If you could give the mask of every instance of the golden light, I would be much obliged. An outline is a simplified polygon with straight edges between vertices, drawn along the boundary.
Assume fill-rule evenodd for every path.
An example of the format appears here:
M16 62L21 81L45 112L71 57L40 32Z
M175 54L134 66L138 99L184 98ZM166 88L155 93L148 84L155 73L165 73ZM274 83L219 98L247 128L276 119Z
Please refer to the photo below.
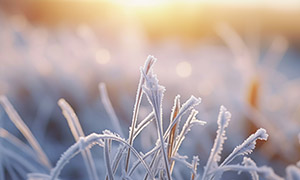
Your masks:
M168 0L132 0L128 1L121 1L123 5L124 3L128 6L137 7L145 6L144 7L148 6L146 7L153 6L151 7L161 5L166 3L170 3L172 1Z

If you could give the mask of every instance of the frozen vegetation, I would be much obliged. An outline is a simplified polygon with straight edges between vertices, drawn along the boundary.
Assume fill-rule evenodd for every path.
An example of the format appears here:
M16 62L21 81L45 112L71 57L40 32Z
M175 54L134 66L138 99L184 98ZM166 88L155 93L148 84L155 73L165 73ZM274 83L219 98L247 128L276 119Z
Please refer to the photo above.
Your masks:
M288 42L284 37L278 36L274 37L262 56L254 33L250 38L253 42L247 42L232 28L225 24L217 25L216 32L226 45L200 45L190 50L185 50L178 42L168 41L154 47L149 44L140 29L119 32L117 38L105 37L101 39L87 25L81 25L74 30L63 28L51 31L46 28L32 25L19 15L8 20L0 13L0 138L0 179L92 179L204 179L280 179L295 180L300 179L299 161L300 103L299 63L288 59L293 59L292 53L288 51ZM139 83L135 82L138 69L148 51L160 58L153 69L156 59L150 55L141 69ZM137 84L136 99L132 98ZM280 62L284 57L286 61Z
M277 180L284 179L274 173L273 169L267 166L257 166L255 162L251 159L251 154L255 147L257 139L267 141L268 135L265 129L261 128L251 135L239 145L235 147L229 155L222 157L222 152L225 141L227 139L226 130L229 125L231 114L224 106L221 106L217 120L218 127L215 139L205 166L198 168L201 157L195 154L192 158L178 152L186 136L194 125L205 126L206 122L197 119L198 111L193 108L201 102L201 99L191 96L186 102L181 105L179 95L175 97L174 103L166 130L163 127L162 102L165 91L165 87L159 84L156 76L153 71L153 66L156 60L153 56L149 56L141 70L141 75L137 91L131 126L128 132L128 138L120 135L124 134L110 102L104 84L100 84L101 97L116 131L105 130L101 133L92 133L86 136L83 131L78 118L70 105L63 99L58 100L58 104L61 108L76 142L72 145L63 153L58 161L52 166L47 156L30 130L20 117L9 101L5 96L1 96L0 101L3 108L13 123L26 139L29 145L8 132L3 126L1 130L1 179L13 178L11 179L27 178L32 180L43 179L58 179L63 168L69 164L74 157L80 153L84 161L85 169L88 173L89 179L169 179L200 179L205 180L218 179L222 179L223 174L229 171L234 171L237 173L246 172L250 174L253 180L260 179L264 179ZM134 140L150 123L154 123L158 138L149 151L145 152L139 152L134 145ZM141 101L143 97L147 98L152 108L149 114L142 120L138 118ZM295 180L300 179L300 170L298 166L294 165L289 165L286 170L286 179L291 180ZM90 149L94 147L97 148L102 148L103 154L96 162L93 157L101 155L91 153ZM243 160L235 161L239 156L243 157ZM183 116L189 112L189 117ZM181 173L183 167L185 173Z

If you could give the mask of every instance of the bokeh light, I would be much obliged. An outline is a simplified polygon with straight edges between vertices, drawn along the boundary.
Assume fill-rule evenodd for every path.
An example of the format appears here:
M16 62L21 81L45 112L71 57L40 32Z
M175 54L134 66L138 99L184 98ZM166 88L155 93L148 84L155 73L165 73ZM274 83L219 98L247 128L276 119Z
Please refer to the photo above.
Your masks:
M186 61L181 61L183 62L179 62L176 66L176 72L179 77L184 78L188 77L190 76L192 72L192 68L191 64Z

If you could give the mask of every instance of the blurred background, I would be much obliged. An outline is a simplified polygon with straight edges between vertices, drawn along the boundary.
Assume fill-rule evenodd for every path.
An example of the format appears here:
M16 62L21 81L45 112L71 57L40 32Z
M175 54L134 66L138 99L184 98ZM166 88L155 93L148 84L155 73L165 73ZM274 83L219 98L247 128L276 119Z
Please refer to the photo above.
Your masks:
M264 165L271 166L281 176L285 176L285 167L289 164L295 164L300 158L300 146L297 138L300 130L300 2L296 0L275 1L267 0L226 1L216 0L131 0L127 1L107 0L0 0L0 94L7 96L40 143L53 165L67 148L75 142L64 118L57 104L58 98L65 98L72 106L79 117L86 135L106 129L114 129L100 99L98 84L102 82L106 83L110 99L120 121L126 138L131 121L132 111L140 73L139 68L150 53L158 59L154 69L162 85L167 89L163 102L165 127L169 120L174 97L179 93L183 103L191 95L202 97L202 102L197 108L199 112L198 118L208 122L205 127L196 127L191 131L180 150L181 154L200 155L200 172L206 161L215 137L217 115L220 105L226 106L233 115L228 131L228 139L224 147L223 158L227 155L248 136L260 127L266 128L270 136L268 142L258 143L258 148L252 156L259 166ZM73 179L86 177L86 172L78 170L82 165L79 155L62 173L62 177ZM141 150L151 148L155 142L157 134L147 127L136 144ZM1 109L0 113L3 127L21 139L24 139ZM140 119L146 116L151 109L144 98Z

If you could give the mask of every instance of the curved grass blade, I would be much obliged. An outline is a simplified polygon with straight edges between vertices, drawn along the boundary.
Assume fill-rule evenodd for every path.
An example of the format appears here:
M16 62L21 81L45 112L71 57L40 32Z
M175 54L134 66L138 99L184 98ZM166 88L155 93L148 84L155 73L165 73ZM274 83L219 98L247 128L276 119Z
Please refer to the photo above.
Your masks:
M43 164L50 169L51 169L51 164L48 158L45 153L42 149L40 145L28 127L20 117L19 115L13 107L12 105L7 98L8 97L2 96L0 96L0 102L1 104L4 108L10 119L18 129L24 136L27 140L31 146L36 152L42 164Z
M78 141L80 137L84 137L85 136L79 121L74 111L71 107L64 99L60 99L57 104L61 107L63 115L64 115L67 121L75 140ZM81 153L89 175L89 178L92 180L97 180L99 179L97 173L92 155L89 149L87 149L81 152Z
M129 138L128 141L131 146L133 143L134 136L136 124L137 124L137 120L139 109L143 94L142 88L142 84L143 86L145 80L144 79L143 75L141 74L137 90L133 113L132 119L131 126L129 134ZM156 57L155 59L154 57L149 55L145 63L144 68L143 68L145 73L148 74L152 67L156 61ZM125 171L127 172L128 170L129 161L130 157L130 149L128 149L128 151L126 159Z

